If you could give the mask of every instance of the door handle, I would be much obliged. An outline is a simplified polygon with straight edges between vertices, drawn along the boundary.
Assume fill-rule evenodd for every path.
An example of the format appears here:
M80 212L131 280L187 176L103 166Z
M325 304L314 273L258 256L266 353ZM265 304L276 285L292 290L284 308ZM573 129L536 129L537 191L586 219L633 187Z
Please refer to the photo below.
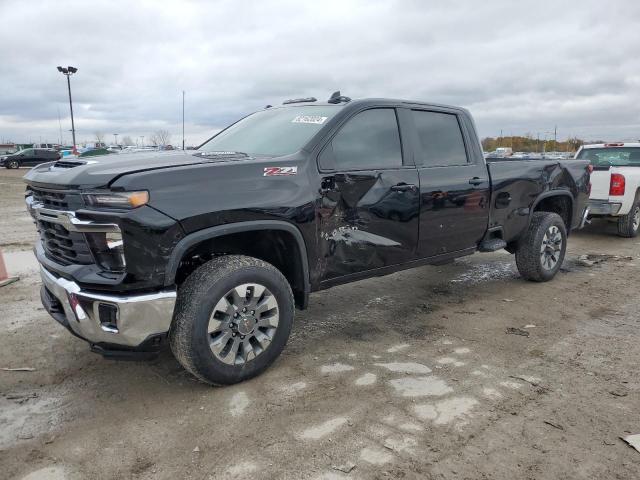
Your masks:
M413 191L417 190L417 186L412 184L406 184L402 183L393 186L389 189L396 192L400 192Z
M480 185L485 182L485 180L481 178L477 177L474 177L469 180L469 184L476 186Z

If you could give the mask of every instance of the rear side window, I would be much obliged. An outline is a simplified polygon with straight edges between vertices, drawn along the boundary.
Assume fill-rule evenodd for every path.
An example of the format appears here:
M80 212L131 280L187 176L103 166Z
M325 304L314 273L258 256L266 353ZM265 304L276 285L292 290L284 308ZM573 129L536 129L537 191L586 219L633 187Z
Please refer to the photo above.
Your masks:
M456 115L452 114L436 112L413 110L412 113L417 132L422 149L423 166L445 166L466 165L468 161L464 142L460 126Z
M386 108L365 110L351 118L333 139L331 143L336 166L340 170L356 170L382 168L389 168L402 166L402 153L398 125L394 109Z

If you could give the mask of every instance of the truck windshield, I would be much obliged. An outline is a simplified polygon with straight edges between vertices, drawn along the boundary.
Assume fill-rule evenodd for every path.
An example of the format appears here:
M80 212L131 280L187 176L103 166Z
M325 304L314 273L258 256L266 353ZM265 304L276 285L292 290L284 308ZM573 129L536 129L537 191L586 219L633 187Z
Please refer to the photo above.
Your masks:
M341 109L339 105L319 106L300 106L268 109L251 114L218 134L197 149L202 152L241 152L251 155L279 156L291 154L303 148L307 141L323 127Z
M608 147L604 148L595 148L583 149L576 158L589 160L591 164L595 167L624 166L640 166L640 148L636 147Z

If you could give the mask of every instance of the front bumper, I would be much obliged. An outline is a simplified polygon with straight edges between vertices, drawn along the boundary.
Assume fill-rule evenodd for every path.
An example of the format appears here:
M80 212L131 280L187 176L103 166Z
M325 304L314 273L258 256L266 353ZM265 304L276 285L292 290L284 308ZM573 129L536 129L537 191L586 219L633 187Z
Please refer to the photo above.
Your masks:
M606 200L590 200L589 205L589 211L590 215L601 215L605 216L610 215L617 215L622 205L621 203L613 203Z
M100 350L131 350L148 347L149 341L166 336L171 324L176 298L176 290L167 290L144 294L128 295L99 294L83 290L76 283L54 275L41 266L40 271L43 284L41 294L43 305L50 315L77 336L89 342Z

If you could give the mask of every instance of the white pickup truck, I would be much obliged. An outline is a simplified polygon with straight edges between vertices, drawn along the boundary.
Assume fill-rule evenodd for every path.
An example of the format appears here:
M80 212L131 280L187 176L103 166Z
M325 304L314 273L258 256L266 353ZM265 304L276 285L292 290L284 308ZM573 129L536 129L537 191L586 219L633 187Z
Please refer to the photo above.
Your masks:
M576 154L576 158L589 160L593 168L591 176L591 189L589 205L590 217L607 217L617 222L618 234L623 237L636 237L639 231L640 223L640 143L609 143L586 145L582 146Z

